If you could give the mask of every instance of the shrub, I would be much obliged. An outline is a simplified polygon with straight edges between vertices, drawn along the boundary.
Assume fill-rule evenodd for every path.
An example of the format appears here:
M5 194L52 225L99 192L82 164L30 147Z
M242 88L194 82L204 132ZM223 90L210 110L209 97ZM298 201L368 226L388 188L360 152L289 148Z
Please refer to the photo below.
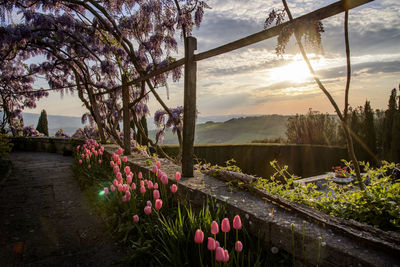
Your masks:
M0 134L0 159L3 158L7 157L9 153L10 153L13 146L13 145L10 141L9 136L6 134Z

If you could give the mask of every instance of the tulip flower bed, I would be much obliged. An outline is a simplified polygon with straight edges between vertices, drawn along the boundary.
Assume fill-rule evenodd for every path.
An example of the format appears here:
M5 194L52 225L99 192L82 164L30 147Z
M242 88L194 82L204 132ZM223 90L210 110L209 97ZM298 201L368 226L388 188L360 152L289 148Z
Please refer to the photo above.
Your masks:
M179 188L180 172L176 173L173 184L163 171L160 161L156 161L151 174L133 173L127 163L127 158L122 155L123 151L120 147L112 156L112 160L107 163L103 161L102 156L104 149L95 141L87 140L84 145L77 147L76 152L75 171L81 184L86 190L97 210L104 219L116 240L129 250L127 261L136 266L275 266L292 265L292 256L275 248L264 252L260 239L249 234L242 225L242 218L238 216L231 218L225 218L225 207L212 200L208 200L201 209L194 209L185 201L178 202L176 195Z

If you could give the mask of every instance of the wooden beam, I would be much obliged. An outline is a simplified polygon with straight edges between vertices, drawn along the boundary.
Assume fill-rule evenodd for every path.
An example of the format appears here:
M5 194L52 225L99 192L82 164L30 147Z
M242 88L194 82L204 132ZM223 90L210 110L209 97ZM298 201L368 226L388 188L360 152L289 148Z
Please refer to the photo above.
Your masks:
M194 60L194 52L197 48L197 42L196 38L192 37L187 37L185 44L185 59L184 86L184 107L183 130L182 170L182 177L193 177L193 170L194 140L195 132L196 110L196 80L197 64Z
M256 43L273 37L278 36L282 29L292 23L295 23L302 20L309 20L313 19L322 20L329 17L336 15L345 11L366 4L375 0L343 0L334 3L297 18L292 21L293 22L288 21L279 25L270 28L248 36L230 43L221 46L195 55L195 61L198 61L212 57L222 54L251 45Z
M124 138L123 142L124 146L124 155L131 155L130 131L130 122L129 101L130 103L129 87L127 84L127 79L125 74L123 74L122 77L122 92L123 112L123 128Z

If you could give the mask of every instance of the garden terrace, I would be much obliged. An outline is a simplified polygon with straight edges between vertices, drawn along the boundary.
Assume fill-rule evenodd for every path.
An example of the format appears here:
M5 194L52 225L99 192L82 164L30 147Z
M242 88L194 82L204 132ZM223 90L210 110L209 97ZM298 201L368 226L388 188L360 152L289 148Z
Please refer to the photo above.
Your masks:
M182 200L186 199L195 206L201 207L208 199L217 199L221 206L226 202L229 217L238 214L242 216L245 227L253 233L260 235L266 248L276 247L292 253L292 223L294 227L295 244L300 244L302 239L303 221L306 221L304 238L305 250L308 264L317 264L318 239L322 238L321 258L320 265L325 266L394 266L399 263L398 256L400 250L398 234L385 232L375 229L343 220L336 219L296 204L290 204L278 197L270 196L265 192L254 191L265 195L262 197L233 187L220 180L196 171L193 178L184 178L178 182L179 186L178 196ZM152 173L148 158L134 152L127 160L133 172L141 171L144 175ZM180 171L180 167L171 163L166 160L162 160L163 170L169 177L173 177L176 171ZM71 145L65 139L55 139L51 141L61 154L69 149L62 149L63 145L67 147ZM117 145L105 145L105 156L109 157L117 149ZM302 255L301 246L296 246L295 255ZM299 266L303 263L301 256L295 256ZM44 145L35 145L40 150ZM23 146L16 146L15 148L28 148ZM44 143L50 143L41 138Z

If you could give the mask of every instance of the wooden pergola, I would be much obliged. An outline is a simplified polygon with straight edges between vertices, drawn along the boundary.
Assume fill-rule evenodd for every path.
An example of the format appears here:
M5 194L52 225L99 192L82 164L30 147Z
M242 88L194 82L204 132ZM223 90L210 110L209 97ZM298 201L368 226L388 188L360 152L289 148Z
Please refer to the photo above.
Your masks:
M185 53L185 57L174 62L163 68L158 69L131 81L124 81L125 86L122 87L123 91L124 132L124 136L129 136L130 132L129 123L129 111L128 107L129 103L129 98L128 87L135 84L139 84L144 81L183 65L185 66L184 75L184 112L183 135L182 160L182 173L183 177L193 177L193 164L195 128L196 108L196 88L197 66L196 62L213 57L266 40L279 35L283 28L293 23L301 23L302 21L317 20L322 20L357 7L375 0L342 0L329 5L294 19L240 39L207 51L197 54L193 53L197 48L197 40L193 37L186 37ZM125 151L130 155L130 144L128 138L124 138Z

